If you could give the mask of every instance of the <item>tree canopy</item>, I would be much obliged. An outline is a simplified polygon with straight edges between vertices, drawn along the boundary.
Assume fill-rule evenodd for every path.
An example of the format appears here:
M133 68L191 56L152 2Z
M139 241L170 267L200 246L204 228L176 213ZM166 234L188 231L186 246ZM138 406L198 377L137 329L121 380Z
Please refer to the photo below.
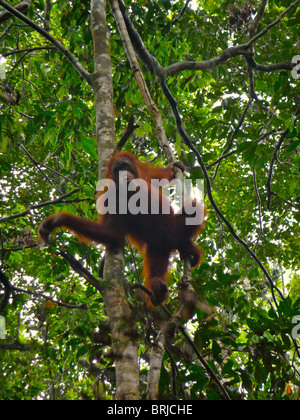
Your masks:
M116 368L117 332L125 328L136 355L138 399L155 398L174 400L232 399L236 400L299 399L300 369L299 180L300 158L300 43L299 38L300 0L241 0L233 4L228 0L114 0L72 1L30 0L5 2L0 2L0 399L114 399L122 382ZM103 175L104 162L118 145L155 165L166 165L174 156L185 164L190 180L204 179L206 208L209 214L205 230L197 240L206 255L201 266L191 272L188 282L197 296L194 312L175 321L182 304L179 291L187 270L176 254L173 258L169 280L170 298L164 308L145 309L139 284L142 275L143 259L134 249L126 247L124 257L124 283L117 270L120 259L114 255L107 261L104 279L99 278L99 267L105 248L84 243L65 231L58 231L50 246L42 246L37 234L39 225L47 216L63 210L87 218L96 219L95 194L98 179ZM108 283L112 290L122 287L121 305L127 315L123 323L112 316L114 308L103 290L103 283L113 275L119 283ZM153 381L155 351L162 348L158 377ZM115 124L111 128L100 112L107 113ZM114 132L106 143L107 127ZM109 40L109 51L108 59L103 51ZM113 100L109 83L112 76ZM156 390L151 393L150 381Z

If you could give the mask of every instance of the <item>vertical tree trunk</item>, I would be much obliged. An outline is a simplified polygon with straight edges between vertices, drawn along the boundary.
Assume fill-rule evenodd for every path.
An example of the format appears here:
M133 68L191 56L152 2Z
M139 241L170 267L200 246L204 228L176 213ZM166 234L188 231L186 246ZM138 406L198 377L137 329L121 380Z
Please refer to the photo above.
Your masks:
M120 400L139 399L139 378L137 332L137 328L126 300L124 276L124 251L119 249L107 252L101 292L110 324L112 343L115 360L117 393L116 398ZM97 144L99 159L99 180L105 176L107 161L112 155L116 144L114 127L113 94L112 73L109 43L109 35L106 23L106 0L91 0L91 21L94 44L94 59L95 65L93 79L93 86L95 97Z

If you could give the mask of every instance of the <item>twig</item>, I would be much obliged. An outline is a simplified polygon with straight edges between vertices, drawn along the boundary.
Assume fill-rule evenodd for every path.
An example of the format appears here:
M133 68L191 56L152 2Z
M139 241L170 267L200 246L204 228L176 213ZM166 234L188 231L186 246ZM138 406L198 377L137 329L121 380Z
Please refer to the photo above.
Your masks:
M6 27L8 28L4 28L6 29L0 34L0 40L7 35L10 30L13 26L13 24L11 24Z
M64 175L63 175L56 170L50 167L49 166L38 161L33 157L23 145L19 143L19 148L20 146L32 162L37 168L39 170L40 170L40 166L45 168L49 170L57 175L62 178L63 178L69 182L71 182L74 186L79 187L81 186L68 177ZM43 175L46 176L44 173L43 171Z
M0 343L0 350L9 351L20 351L22 352L27 351L31 351L33 348L34 347L30 344L24 344L17 341L13 342L15 343Z
M89 72L84 68L73 54L60 42L55 38L46 30L37 25L37 24L20 12L14 7L9 4L4 0L0 0L0 5L7 10L13 15L25 23L36 31L46 39L52 43L57 49L59 51L63 54L74 67L79 74L84 78L91 87L93 86L92 78Z
M183 399L186 400L186 397L183 386L183 382L180 373L170 349L169 349L167 345L165 350L170 360L172 377L173 400L178 400L178 397L176 383L176 377L179 377L179 386L180 386Z
M16 50L0 54L4 57L7 57L13 55L20 54L24 52L26 53L23 57L24 59L24 56L31 53L31 52L45 50L57 50L57 48L56 47L52 45L50 45L46 46L34 47L20 50Z
M186 1L185 5L181 11L178 15L178 16L174 18L174 19L171 23L171 25L173 25L179 21L183 16L187 9L189 4L192 1L190 0L186 0Z
M275 147L271 161L267 180L266 182L266 186L268 194L268 210L269 208L270 210L271 206L272 195L276 195L275 194L272 190L271 182L272 182L274 164L277 158L277 155L281 147L281 146L289 132L289 129L286 129L282 134L276 146Z
M21 144L19 142L19 147L22 149L32 162L34 165L43 176L58 193L61 194L61 192L48 176L39 166L37 161L33 158L26 148Z
M233 154L237 153L238 149L235 149L230 152L226 154L223 154L222 156L212 163L206 166L207 169L210 169L217 164L228 157L232 156ZM277 132L277 131L278 130L274 129L270 131L269 131L253 141L253 142L257 142L257 143L262 141L271 135Z
M201 363L204 367L215 383L219 389L223 396L225 400L229 400L230 401L231 399L226 389L222 384L218 378L202 356L199 351L197 347L186 331L184 327L180 325L177 326L184 337L186 341L190 344Z
M166 347L168 337L171 331L175 331L176 326L183 335L186 341L191 345L197 356L199 360L207 371L220 390L226 400L230 400L231 399L227 391L223 386L212 370L202 357L193 341L189 336L184 327L180 325L181 319L178 314L172 315L168 310L165 305L161 304L159 306L162 311L166 314L170 321L168 325L164 329L160 331L159 335L156 341L156 349L153 350L153 368L160 371L161 364L156 364L162 361L161 357L162 353L162 347ZM131 290L137 289L137 288L142 290L152 298L152 293L144 286L140 284L131 284L130 287ZM154 373L152 373L153 377L149 378L152 384L151 387L151 391L153 391L152 397L156 396L155 389L156 391L155 384L157 384L157 375Z
M130 116L129 118L128 125L122 137L118 143L116 147L117 152L118 151L121 151L125 145L127 141L133 133L135 129L139 127L139 125L134 125L134 116Z
M266 6L267 6L268 0L261 0L257 13L254 20L249 24L248 29L248 39L250 40L255 34L257 30L259 24L263 17ZM247 69L247 76L249 87L249 97L254 100L258 100L257 93L256 95L255 88L254 71L250 61L247 61L247 57L243 57L246 61ZM254 47L253 44L250 48L251 53L254 55Z
M35 205L32 205L24 211L16 214L4 217L0 219L0 224L20 217L24 217L28 215L33 210L45 207L45 206L57 204L64 202L64 199L80 191L81 189L82 188L78 188L66 194L55 200L49 201Z
M253 101L254 100L250 99L240 119L238 124L233 133L231 137L228 145L223 152L221 158L226 155L228 155L229 152L232 147L236 136L243 124L247 114L252 105ZM215 171L213 178L214 180L216 177L220 166L220 162L219 162Z
M254 187L258 205L259 221L260 228L259 233L254 250L255 254L257 249L257 248L261 238L263 234L262 214L262 205L261 200L258 189L257 183L256 172L254 167L253 169L253 177Z
M251 38L254 36L257 30L259 24L263 18L265 10L267 6L268 2L268 0L261 0L260 4L258 7L258 9L255 17L254 20L250 23L249 28L249 34Z
M42 293L37 292L28 290L14 286L12 286L12 290L19 293L25 293L25 294L34 296L38 298L42 298L46 300L46 301L53 302L56 306L63 307L70 309L86 310L88 309L88 305L84 304L80 305L72 305L61 302L58 301Z
M226 154L222 154L217 160L210 164L206 166L207 170L211 169L214 166L221 163L222 161L222 160L226 159L226 158L231 156L236 153L237 153L237 149L235 149L230 152Z
M161 74L164 70L160 65L157 60L153 55L149 53L142 40L138 32L135 28L130 19L127 13L126 5L124 4L123 0L119 0L119 4L125 24L133 46L135 51L142 62L147 68L151 74Z
M300 0L297 0L289 6L284 12L282 12L276 20L272 22L268 25L260 32L249 40L245 45L248 49L249 48L257 41L261 38L267 33L275 26L295 7L299 4L300 4Z
M135 273L138 283L141 284L142 282L140 277L137 263L136 258L134 253L133 248L127 237L127 241L130 251L134 266Z
M271 193L270 197L273 196L277 197L285 203L288 204L291 208L296 209L297 212L299 212L299 206L298 206L290 201L285 199L285 198L276 193L272 190L271 189Z
M126 24L119 6L118 0L109 0L120 35L131 67L132 72L135 78L144 101L151 114L151 115L155 122L156 134L161 147L169 163L174 162L175 160L173 153L168 141L163 124L163 120L156 105L152 99L148 87L141 71L133 45L127 29Z
M85 279L85 280L99 291L101 290L101 288L100 281L95 277L67 250L62 250L57 253L67 260L74 271L76 272Z
M14 8L19 11L25 13L23 12L27 12L31 3L31 0L23 0L23 1L15 5ZM13 16L10 14L12 13L4 12L0 14L0 24L1 24Z
M123 0L119 0L120 7L132 42L134 47L138 53L139 57L153 75L154 74L159 78L165 78L186 70L192 70L196 71L201 70L210 70L224 63L234 57L241 55L245 57L249 66L250 67L259 71L270 72L280 70L291 70L293 67L293 62L289 61L267 65L257 64L253 58L253 54L250 50L252 45L263 36L272 28L280 22L286 14L300 3L300 0L298 0L292 4L274 21L262 31L253 37L246 43L225 49L222 53L211 59L200 62L190 61L175 63L164 68L160 65L154 56L148 52L139 35L135 29L126 12L126 7L124 4ZM255 19L253 30L257 28L258 24L262 17L264 8L264 4L266 0L262 0L260 7Z
M36 243L31 245L25 246L16 247L8 248L1 248L0 251L0 255L1 257L5 255L8 252L24 251L26 249L40 248L40 244Z
M218 216L225 224L233 237L248 253L256 262L266 277L270 285L272 296L275 303L278 308L277 298L276 300L275 291L277 292L282 300L284 300L282 293L278 287L274 283L270 275L267 270L259 259L256 255L242 239L238 236L233 227L223 214L217 205L213 198L211 182L206 167L198 150L193 144L189 138L182 126L182 122L181 117L178 110L176 102L168 88L164 80L160 80L161 86L164 94L169 103L175 118L177 129L181 137L184 142L194 153L199 163L203 173L206 183L207 189L207 193L211 204L213 208Z

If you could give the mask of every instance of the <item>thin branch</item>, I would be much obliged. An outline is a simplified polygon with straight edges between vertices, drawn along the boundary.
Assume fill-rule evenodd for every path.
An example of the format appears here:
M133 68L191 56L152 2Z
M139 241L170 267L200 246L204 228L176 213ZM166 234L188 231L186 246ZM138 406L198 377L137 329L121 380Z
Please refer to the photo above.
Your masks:
M257 41L261 38L267 33L275 26L294 8L299 4L300 4L300 0L297 0L289 6L284 12L282 12L276 20L272 22L268 25L260 32L249 40L246 44L243 44L248 48L249 48Z
M36 243L36 244L25 246L16 247L10 248L1 248L0 251L0 256L4 255L8 252L24 251L26 249L40 248L40 244Z
M164 72L163 68L160 65L157 60L153 55L149 53L142 40L137 30L136 30L127 13L126 5L124 4L123 0L119 0L119 4L126 27L131 41L135 51L142 63L147 67L148 71L152 74L160 74Z
M142 281L140 277L139 271L133 247L129 241L127 236L127 243L130 250L131 255L134 266L135 274L137 280L141 285Z
M269 208L270 210L271 206L272 195L276 195L275 194L272 190L271 182L272 182L274 164L277 158L277 155L285 139L289 132L289 129L286 129L281 136L277 144L274 149L273 155L271 161L267 180L266 182L266 186L268 194L268 210Z
M66 250L62 250L58 252L62 257L68 261L73 270L79 274L82 277L90 284L94 287L99 291L101 290L101 286L100 281L89 272L70 252Z
M260 4L258 7L257 13L253 21L250 23L249 28L249 34L251 38L254 36L257 30L259 24L263 18L265 10L267 6L268 2L268 0L261 0Z
M179 314L180 310L174 315L169 312L165 305L161 304L159 306L169 319L169 324L164 325L164 329L160 331L156 343L157 347L153 350L152 368L159 371L159 372L151 372L152 377L147 380L151 380L151 389L148 387L147 395L150 396L150 390L151 392L151 398L156 397L158 373L160 373L162 349L166 350L167 341L169 337L173 336L176 328L177 327L183 335L186 341L191 345L199 360L219 389L226 400L230 400L231 399L228 393L214 373L199 352L196 346L185 330L185 329L181 324L182 318ZM140 289L151 297L152 297L152 293L143 285L135 283L130 285L130 290Z
M264 72L271 72L276 71L285 70L289 71L293 69L295 65L291 60L282 62L265 65L257 63L252 56L244 56L245 59L249 67L254 70Z
M259 233L254 250L255 254L261 238L263 234L262 212L262 204L258 189L256 174L256 171L254 167L253 170L253 179L254 187L258 205L259 221L259 227L260 225Z
M294 66L291 60L289 61L266 65L256 63L250 50L251 46L271 29L281 21L286 14L300 3L300 0L298 0L292 4L274 21L262 31L250 39L247 43L228 48L215 57L211 59L200 62L190 61L175 63L164 68L160 65L155 57L148 52L140 36L136 30L127 14L125 5L123 0L119 0L119 4L133 45L140 59L147 67L150 72L160 78L164 77L165 78L186 70L191 70L195 71L204 70L210 70L226 62L232 58L242 55L247 61L248 66L256 70L266 72L281 70L291 70ZM253 29L255 31L259 23L262 18L266 0L262 0L256 18Z
M183 385L183 381L176 363L170 349L167 346L165 350L169 358L171 366L171 379L172 383L173 395L172 399L174 400L178 400L178 397L176 379L178 376L179 380L179 387L180 385L183 400L187 399L185 394Z
M217 160L210 164L206 166L207 170L211 169L214 166L218 164L219 165L222 161L223 160L227 158L228 157L232 156L233 154L237 153L237 149L235 149L230 152L226 154L222 154Z
M171 23L171 25L174 25L176 23L182 18L186 11L190 2L192 1L190 0L186 0L186 1L185 5L181 11L178 15L178 16L174 18L174 19Z
M162 117L156 105L152 99L147 85L138 62L136 54L124 19L119 6L118 0L109 0L120 35L131 67L132 72L135 78L144 101L151 114L152 118L154 119L157 137L164 154L169 163L174 162L175 158L172 149L171 149L164 129Z
M61 193L52 183L47 176L43 171L41 171L40 167L43 167L49 170L54 173L60 177L65 179L69 182L71 182L74 186L79 187L80 187L80 185L76 183L71 179L68 177L63 175L57 171L47 165L40 162L35 159L23 145L19 143L18 145L19 145L29 158L37 169L41 172L56 190L60 193Z
M180 325L177 326L184 337L186 341L190 344L201 363L213 380L219 389L223 396L225 400L229 400L230 401L231 399L226 389L222 384L218 378L210 367L206 362L202 355L200 353L197 347L186 331L184 327Z
M12 290L19 293L24 293L28 295L31 295L35 297L44 299L47 301L54 303L56 306L63 307L70 309L86 310L88 309L88 305L84 304L80 305L72 305L61 302L58 301L42 293L37 292L20 288L15 286L12 286Z
M199 152L192 142L182 126L182 121L177 107L177 103L173 97L166 84L164 80L160 80L161 86L164 94L169 103L175 118L177 129L181 137L184 142L194 153L199 163L203 173L206 183L207 189L207 193L211 204L213 208L218 216L225 224L233 237L247 252L259 266L269 282L273 299L278 308L277 298L276 300L275 290L283 301L284 299L282 293L278 287L274 283L270 275L267 270L259 259L256 255L242 239L238 236L233 227L223 214L217 205L213 197L211 181L209 176L205 165L201 156Z
M129 118L128 125L122 137L118 143L116 147L117 152L118 151L121 151L125 145L127 141L133 133L135 130L135 129L139 127L139 125L134 125L134 116L130 116Z
M258 26L264 15L268 0L261 0L258 10L257 14L253 22L249 26L249 37L248 35L249 51L253 54L248 56L244 56L247 66L247 75L249 87L249 94L250 98L257 100L258 98L255 91L254 70L258 71L267 72L282 70L283 69L288 70L292 70L293 66L292 61L286 62L277 63L269 65L262 65L257 63L254 59L254 42L264 35L274 26L280 22L287 12L289 8L284 11L279 17L262 31L259 34L255 35L257 31Z
M228 145L223 152L221 158L226 155L228 155L228 154L232 147L236 136L243 124L245 119L248 112L251 108L252 107L253 99L250 99L241 117L237 126L232 134ZM220 163L218 163L217 167L214 174L213 179L215 179L217 175L219 169Z
M32 162L34 165L42 175L50 184L60 195L61 193L61 192L52 181L48 176L39 166L37 162L31 155L28 151L23 145L19 143L19 147L22 149Z
M68 182L72 183L75 187L81 188L79 184L78 184L70 178L67 176L62 174L56 170L45 164L35 160L36 164L47 169L58 176L59 177L64 179Z
M0 343L0 350L9 351L20 351L22 352L27 351L31 351L34 347L30 344L24 344L17 341L13 342L15 343Z
M23 0L23 1L15 5L14 8L19 11L24 13L27 12L30 6L31 2L31 0ZM4 12L0 14L0 24L1 24L13 16L8 12Z
M6 27L8 28L4 28L6 29L0 34L0 40L7 35L10 30L13 26L13 24L11 24Z
M152 356L152 366L153 370L159 370L160 374L161 360L162 350L166 347L168 336L173 335L176 327L178 328L183 335L185 339L192 347L201 363L216 384L219 389L226 400L230 400L231 399L227 391L223 386L215 374L206 362L199 352L196 346L193 341L189 336L184 327L180 325L181 321L181 317L178 316L178 314L172 315L168 310L165 305L161 304L159 306L165 314L166 314L170 321L167 326L165 326L164 330L161 330L158 337L156 341L156 347L153 351ZM148 387L147 395L150 396L150 390L151 392L151 398L155 397L157 388L158 372L151 372L152 378L147 378L151 380L151 389ZM152 298L152 293L144 286L140 284L131 284L130 289L133 290L138 288L142 290L146 293ZM171 335L171 330L173 332Z
M51 44L55 46L68 60L74 67L81 77L83 77L92 88L93 86L92 77L88 71L84 68L73 54L60 42L55 38L46 30L37 25L37 24L20 12L14 7L9 4L4 0L0 0L0 5L8 11L13 15L25 23L30 27L36 31L46 39L51 42Z
M57 48L55 46L51 45L47 46L43 46L30 48L20 50L16 50L0 54L4 57L7 57L13 55L22 54L20 53L26 52L26 54L28 54L35 51L46 50L57 50Z
M35 205L32 205L24 211L16 214L4 217L0 219L0 224L8 221L16 219L20 217L24 217L28 215L33 210L42 208L49 205L59 204L64 202L64 199L80 191L81 189L82 188L77 188L69 193L65 194L57 199L50 201L49 201Z
M172 76L180 72L187 70L197 71L204 70L211 70L214 68L219 66L234 57L241 56L239 55L246 56L251 56L251 53L249 53L245 45L237 46L225 49L222 53L211 59L202 61L202 62L189 61L177 63L172 64L163 70L166 77Z

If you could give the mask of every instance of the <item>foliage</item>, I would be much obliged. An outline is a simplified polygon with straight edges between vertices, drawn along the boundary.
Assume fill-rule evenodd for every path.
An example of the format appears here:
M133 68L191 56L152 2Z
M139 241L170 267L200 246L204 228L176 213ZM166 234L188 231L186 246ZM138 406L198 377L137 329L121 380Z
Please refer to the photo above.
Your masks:
M7 326L7 338L0 341L0 399L68 399L113 398L116 385L106 316L100 294L71 268L58 251L67 250L96 276L103 249L82 243L67 233L60 233L50 247L38 247L37 230L40 222L50 214L63 210L95 220L94 192L97 182L97 154L93 92L68 61L31 28L12 18L0 24L0 54L6 58L6 75L0 82L0 245L1 267L13 285L12 296L4 314ZM178 104L185 128L202 156L212 181L214 199L239 236L246 242L271 274L273 282L285 294L284 302L276 293L277 307L272 297L268 283L259 268L220 221L207 200L209 215L205 231L198 241L205 252L205 261L193 273L193 285L199 298L215 308L216 316L210 317L198 308L187 328L199 351L222 380L233 399L299 399L299 361L292 336L293 320L300 315L299 276L299 176L300 159L299 82L289 70L255 71L253 78L256 99L249 104L249 69L241 55L209 71L184 71L168 78L167 83ZM195 9L190 7L181 15L185 2L181 0L128 1L132 21L148 49L164 67L178 62L210 60L227 48L247 41L246 25L230 23L228 8L230 1L201 0ZM158 163L164 163L149 112L142 100L126 57L111 11L108 7L115 100L114 104L116 135L120 139L132 114L139 126L124 147ZM220 394L190 347L178 332L165 354L160 383L160 398L220 399ZM51 10L51 33L67 47L89 71L93 72L93 46L90 28L88 2L57 0ZM255 61L263 65L290 60L299 54L299 34L300 8L299 4L255 44ZM166 132L178 156L188 166L192 180L203 178L194 154L183 144L177 132L174 117L156 79L143 68L154 101L163 115ZM146 392L143 380L146 374L156 326L133 291L127 297L137 314L140 350L142 398ZM259 26L260 31L276 19L290 4L290 0L270 0ZM171 298L166 305L172 314L179 305L176 286L182 275L182 264L175 259L170 280ZM138 255L134 261L130 251L126 250L126 282L137 283L135 264L141 274L142 261ZM44 0L33 1L27 15L43 28ZM29 350L5 350L5 344L29 344ZM77 191L55 204L32 207L55 200L73 191ZM227 148L230 153L218 166L216 162ZM254 0L248 3L256 10L260 2ZM171 387L174 373L177 387ZM287 130L286 135L278 148L282 134Z

